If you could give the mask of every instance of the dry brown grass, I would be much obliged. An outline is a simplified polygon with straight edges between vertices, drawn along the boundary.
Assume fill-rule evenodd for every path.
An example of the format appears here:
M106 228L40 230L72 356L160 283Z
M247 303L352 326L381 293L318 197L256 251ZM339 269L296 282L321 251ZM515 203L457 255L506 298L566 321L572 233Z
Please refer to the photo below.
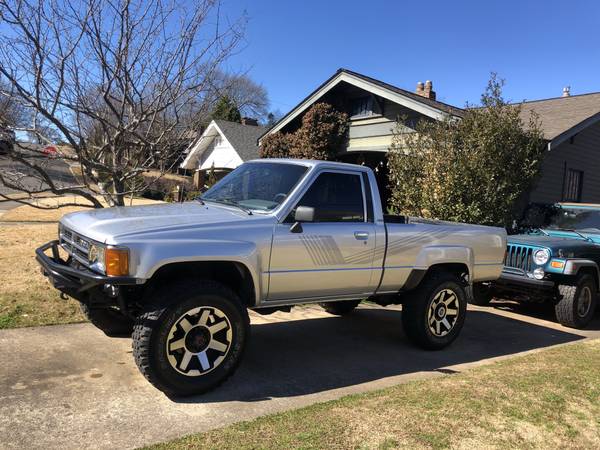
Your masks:
M600 448L600 339L555 348L485 366L459 374L408 383L372 393L355 395L293 411L272 415L152 447L158 449L288 449L292 448L319 449L460 448Z
M35 259L34 249L48 241L56 238L57 232L57 226L54 222L49 224L0 224L0 279L2 283L0 287L0 328L6 328L75 322L84 320L79 310L78 302L71 300L63 300L59 298L59 292L50 285L40 272L40 268Z
M77 196L61 196L63 197L40 198L36 200L36 204L53 209L39 209L32 206L25 205L10 210L0 217L0 221L7 222L56 222L65 214L72 212L90 209L92 207L80 206L73 206L57 207L62 204L74 203L85 204L89 203L84 198ZM140 205L157 203L157 200L152 200L140 198L134 198L132 204L135 205ZM129 200L126 205L129 206Z
M22 206L9 211L0 217L0 301L0 328L7 328L77 322L85 320L76 301L60 299L59 292L50 285L46 278L41 275L39 266L35 259L35 249L46 242L56 238L57 234L57 222L65 213L87 209L80 207L69 207L47 210L41 210L28 206ZM59 199L40 199L46 204L51 205L72 201L67 196ZM143 204L156 203L155 201L143 199L135 199L133 204Z

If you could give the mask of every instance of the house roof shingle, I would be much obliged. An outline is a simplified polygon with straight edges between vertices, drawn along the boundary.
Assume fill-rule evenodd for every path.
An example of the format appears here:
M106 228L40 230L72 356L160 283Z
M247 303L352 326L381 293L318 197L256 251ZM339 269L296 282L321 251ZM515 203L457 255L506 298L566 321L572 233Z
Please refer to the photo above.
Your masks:
M531 101L521 102L521 117L524 123L528 123L532 110L538 115L541 122L544 138L550 141L589 118L600 113L600 92Z
M259 158L258 138L267 131L266 127L259 126L245 125L239 123L222 120L215 120L215 122L243 161Z

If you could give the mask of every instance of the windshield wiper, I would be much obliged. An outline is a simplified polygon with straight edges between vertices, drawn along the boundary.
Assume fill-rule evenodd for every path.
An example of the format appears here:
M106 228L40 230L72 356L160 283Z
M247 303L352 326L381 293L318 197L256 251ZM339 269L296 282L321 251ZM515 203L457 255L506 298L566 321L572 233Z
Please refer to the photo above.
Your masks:
M587 241L592 241L593 243L592 239L582 234L574 229L561 229L561 231L563 231L572 232L576 234L582 238Z
M539 232L544 235L546 236L550 236L546 231L540 228L536 228L535 231Z
M249 215L253 215L253 214L252 210L243 206L242 206L235 202L229 200L223 199L218 200L210 199L204 199L200 197L199 198L200 200L204 202L205 201L232 206L236 207L247 213Z
M576 230L565 229L564 231L571 231L569 232L574 233L578 236L581 237L587 241L591 241L591 239L589 237L585 236L578 231Z

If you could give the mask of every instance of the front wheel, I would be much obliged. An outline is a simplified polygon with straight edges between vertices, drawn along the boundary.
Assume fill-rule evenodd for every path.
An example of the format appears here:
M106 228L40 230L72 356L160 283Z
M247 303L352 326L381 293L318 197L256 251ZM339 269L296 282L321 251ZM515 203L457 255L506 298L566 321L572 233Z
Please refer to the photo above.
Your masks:
M574 285L558 285L559 293L561 297L560 301L555 306L555 311L558 321L565 326L578 329L585 328L589 323L593 319L597 303L597 285L595 279L590 274L586 274L579 277Z
M428 276L403 305L402 319L405 332L412 342L425 349L434 350L441 349L451 344L458 336L464 324L467 307L467 296L464 282L451 273L437 272Z
M161 291L157 295L152 304L136 321L133 336L133 353L138 368L148 381L160 390L170 395L185 396L203 393L216 387L233 374L241 359L249 334L249 318L246 310L235 293L228 288L216 282L205 281L194 283L187 283Z

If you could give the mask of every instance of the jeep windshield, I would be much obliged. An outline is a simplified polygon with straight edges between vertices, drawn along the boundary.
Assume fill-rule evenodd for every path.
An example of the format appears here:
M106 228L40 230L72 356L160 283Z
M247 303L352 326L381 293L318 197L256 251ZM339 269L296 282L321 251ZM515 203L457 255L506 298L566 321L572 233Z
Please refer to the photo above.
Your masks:
M572 208L558 207L549 218L549 221L545 228L553 230L563 230L568 231L570 230L582 232L596 233L600 233L600 208Z
M284 201L306 172L308 168L298 164L256 162L244 163L205 192L199 199L205 201L235 206L245 210L271 211Z

